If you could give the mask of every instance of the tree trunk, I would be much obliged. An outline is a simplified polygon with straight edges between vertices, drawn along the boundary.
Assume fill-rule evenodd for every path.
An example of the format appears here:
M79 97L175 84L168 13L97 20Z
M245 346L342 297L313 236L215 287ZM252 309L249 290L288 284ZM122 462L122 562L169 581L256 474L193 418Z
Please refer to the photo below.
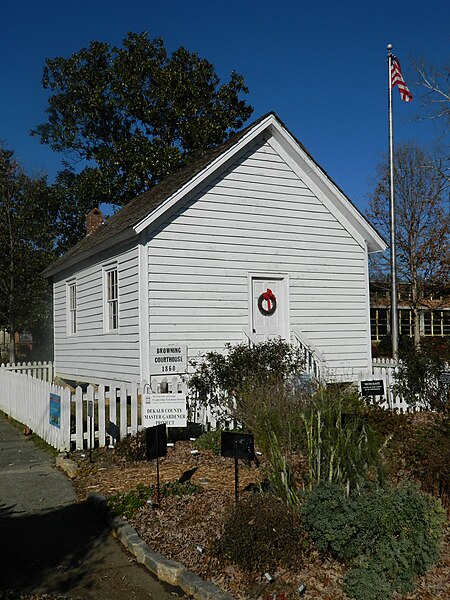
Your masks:
M418 308L419 292L419 287L417 277L413 273L411 290L412 294L412 306L414 318L414 345L417 350L420 346L420 312Z

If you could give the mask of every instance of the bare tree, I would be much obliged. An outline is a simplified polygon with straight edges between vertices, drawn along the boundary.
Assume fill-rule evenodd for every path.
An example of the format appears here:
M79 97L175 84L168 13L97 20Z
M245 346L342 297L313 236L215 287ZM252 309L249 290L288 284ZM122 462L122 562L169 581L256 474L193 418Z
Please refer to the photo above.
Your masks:
M450 126L450 66L447 65L440 69L427 65L423 59L415 63L415 67L418 77L417 85L421 86L423 91L422 98L422 105L425 110L424 116L428 118L441 119L444 121L446 127Z
M407 283L411 290L410 305L414 313L414 339L417 346L420 341L419 305L424 302L431 291L448 282L448 274L450 266L450 223L447 182L437 170L428 168L432 159L424 149L413 143L405 143L398 146L394 156L394 171L396 210L396 234L398 278L400 283ZM387 159L379 168L377 182L367 212L368 219L388 240L390 223L389 204L389 169ZM389 277L390 267L388 254L375 258L372 266L377 276Z
M437 121L442 127L442 131L436 143L436 150L429 163L429 167L435 169L450 183L450 151L448 143L448 134L450 130L450 66L447 65L441 68L437 68L427 64L422 58L414 63L414 65L418 78L416 85L420 86L422 92L421 97L421 111L419 115L419 119L432 119Z

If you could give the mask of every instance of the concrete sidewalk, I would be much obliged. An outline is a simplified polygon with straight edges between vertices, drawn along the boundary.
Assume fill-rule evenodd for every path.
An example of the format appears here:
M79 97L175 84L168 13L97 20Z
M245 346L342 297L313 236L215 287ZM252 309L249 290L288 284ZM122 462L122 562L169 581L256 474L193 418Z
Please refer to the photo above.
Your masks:
M15 590L18 598L23 593L59 595L70 599L103 600L144 599L167 600L185 596L181 589L161 584L113 539L105 524L86 503L76 503L74 491L68 479L55 468L55 458L37 447L0 415L0 599L5 590Z

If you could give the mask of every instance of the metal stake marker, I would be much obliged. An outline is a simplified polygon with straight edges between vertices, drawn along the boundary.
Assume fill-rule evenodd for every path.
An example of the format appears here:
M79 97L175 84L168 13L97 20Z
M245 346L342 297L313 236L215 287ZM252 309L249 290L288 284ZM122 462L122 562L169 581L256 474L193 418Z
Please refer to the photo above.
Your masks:
M159 462L159 452L157 452L156 464L157 466L157 500L158 506L160 503L160 483ZM159 448L158 434L158 430L156 428L156 447Z
M234 451L235 471L235 500L237 504L239 501L239 486L238 465L237 450L236 437L234 440Z

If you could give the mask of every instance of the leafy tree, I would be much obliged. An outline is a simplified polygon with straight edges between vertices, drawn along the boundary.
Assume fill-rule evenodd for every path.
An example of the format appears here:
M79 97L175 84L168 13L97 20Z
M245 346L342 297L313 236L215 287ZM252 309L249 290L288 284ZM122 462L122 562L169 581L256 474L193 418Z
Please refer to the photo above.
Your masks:
M448 273L450 261L450 218L444 178L436 170L428 168L430 157L424 149L413 143L405 143L398 146L394 158L394 178L395 186L397 265L400 282L409 284L411 291L411 307L414 312L415 334L414 338L417 345L420 341L419 314L419 304L424 301L432 290L448 282ZM368 209L367 216L385 237L389 239L390 222L389 205L389 169L387 161L379 167L378 179ZM389 256L385 254L373 259L372 265L374 276L378 279L383 279L389 272Z
M72 176L78 204L84 207L89 197L92 203L109 202L121 205L152 186L187 163L225 140L243 125L253 111L239 95L248 93L242 76L233 72L228 83L221 84L213 65L198 55L181 47L169 55L161 38L151 40L147 34L128 33L121 48L96 41L67 58L58 57L46 60L43 77L43 87L51 92L47 111L48 121L31 132L52 149L66 154L66 172L62 177L65 186ZM83 166L81 179L75 175L74 164Z
M14 153L0 146L0 326L10 333L10 362L15 362L14 334L18 331L31 331L51 322L51 292L48 284L40 277L40 273L54 257L53 245L54 199L49 190L45 177L31 178L26 175L14 158Z

